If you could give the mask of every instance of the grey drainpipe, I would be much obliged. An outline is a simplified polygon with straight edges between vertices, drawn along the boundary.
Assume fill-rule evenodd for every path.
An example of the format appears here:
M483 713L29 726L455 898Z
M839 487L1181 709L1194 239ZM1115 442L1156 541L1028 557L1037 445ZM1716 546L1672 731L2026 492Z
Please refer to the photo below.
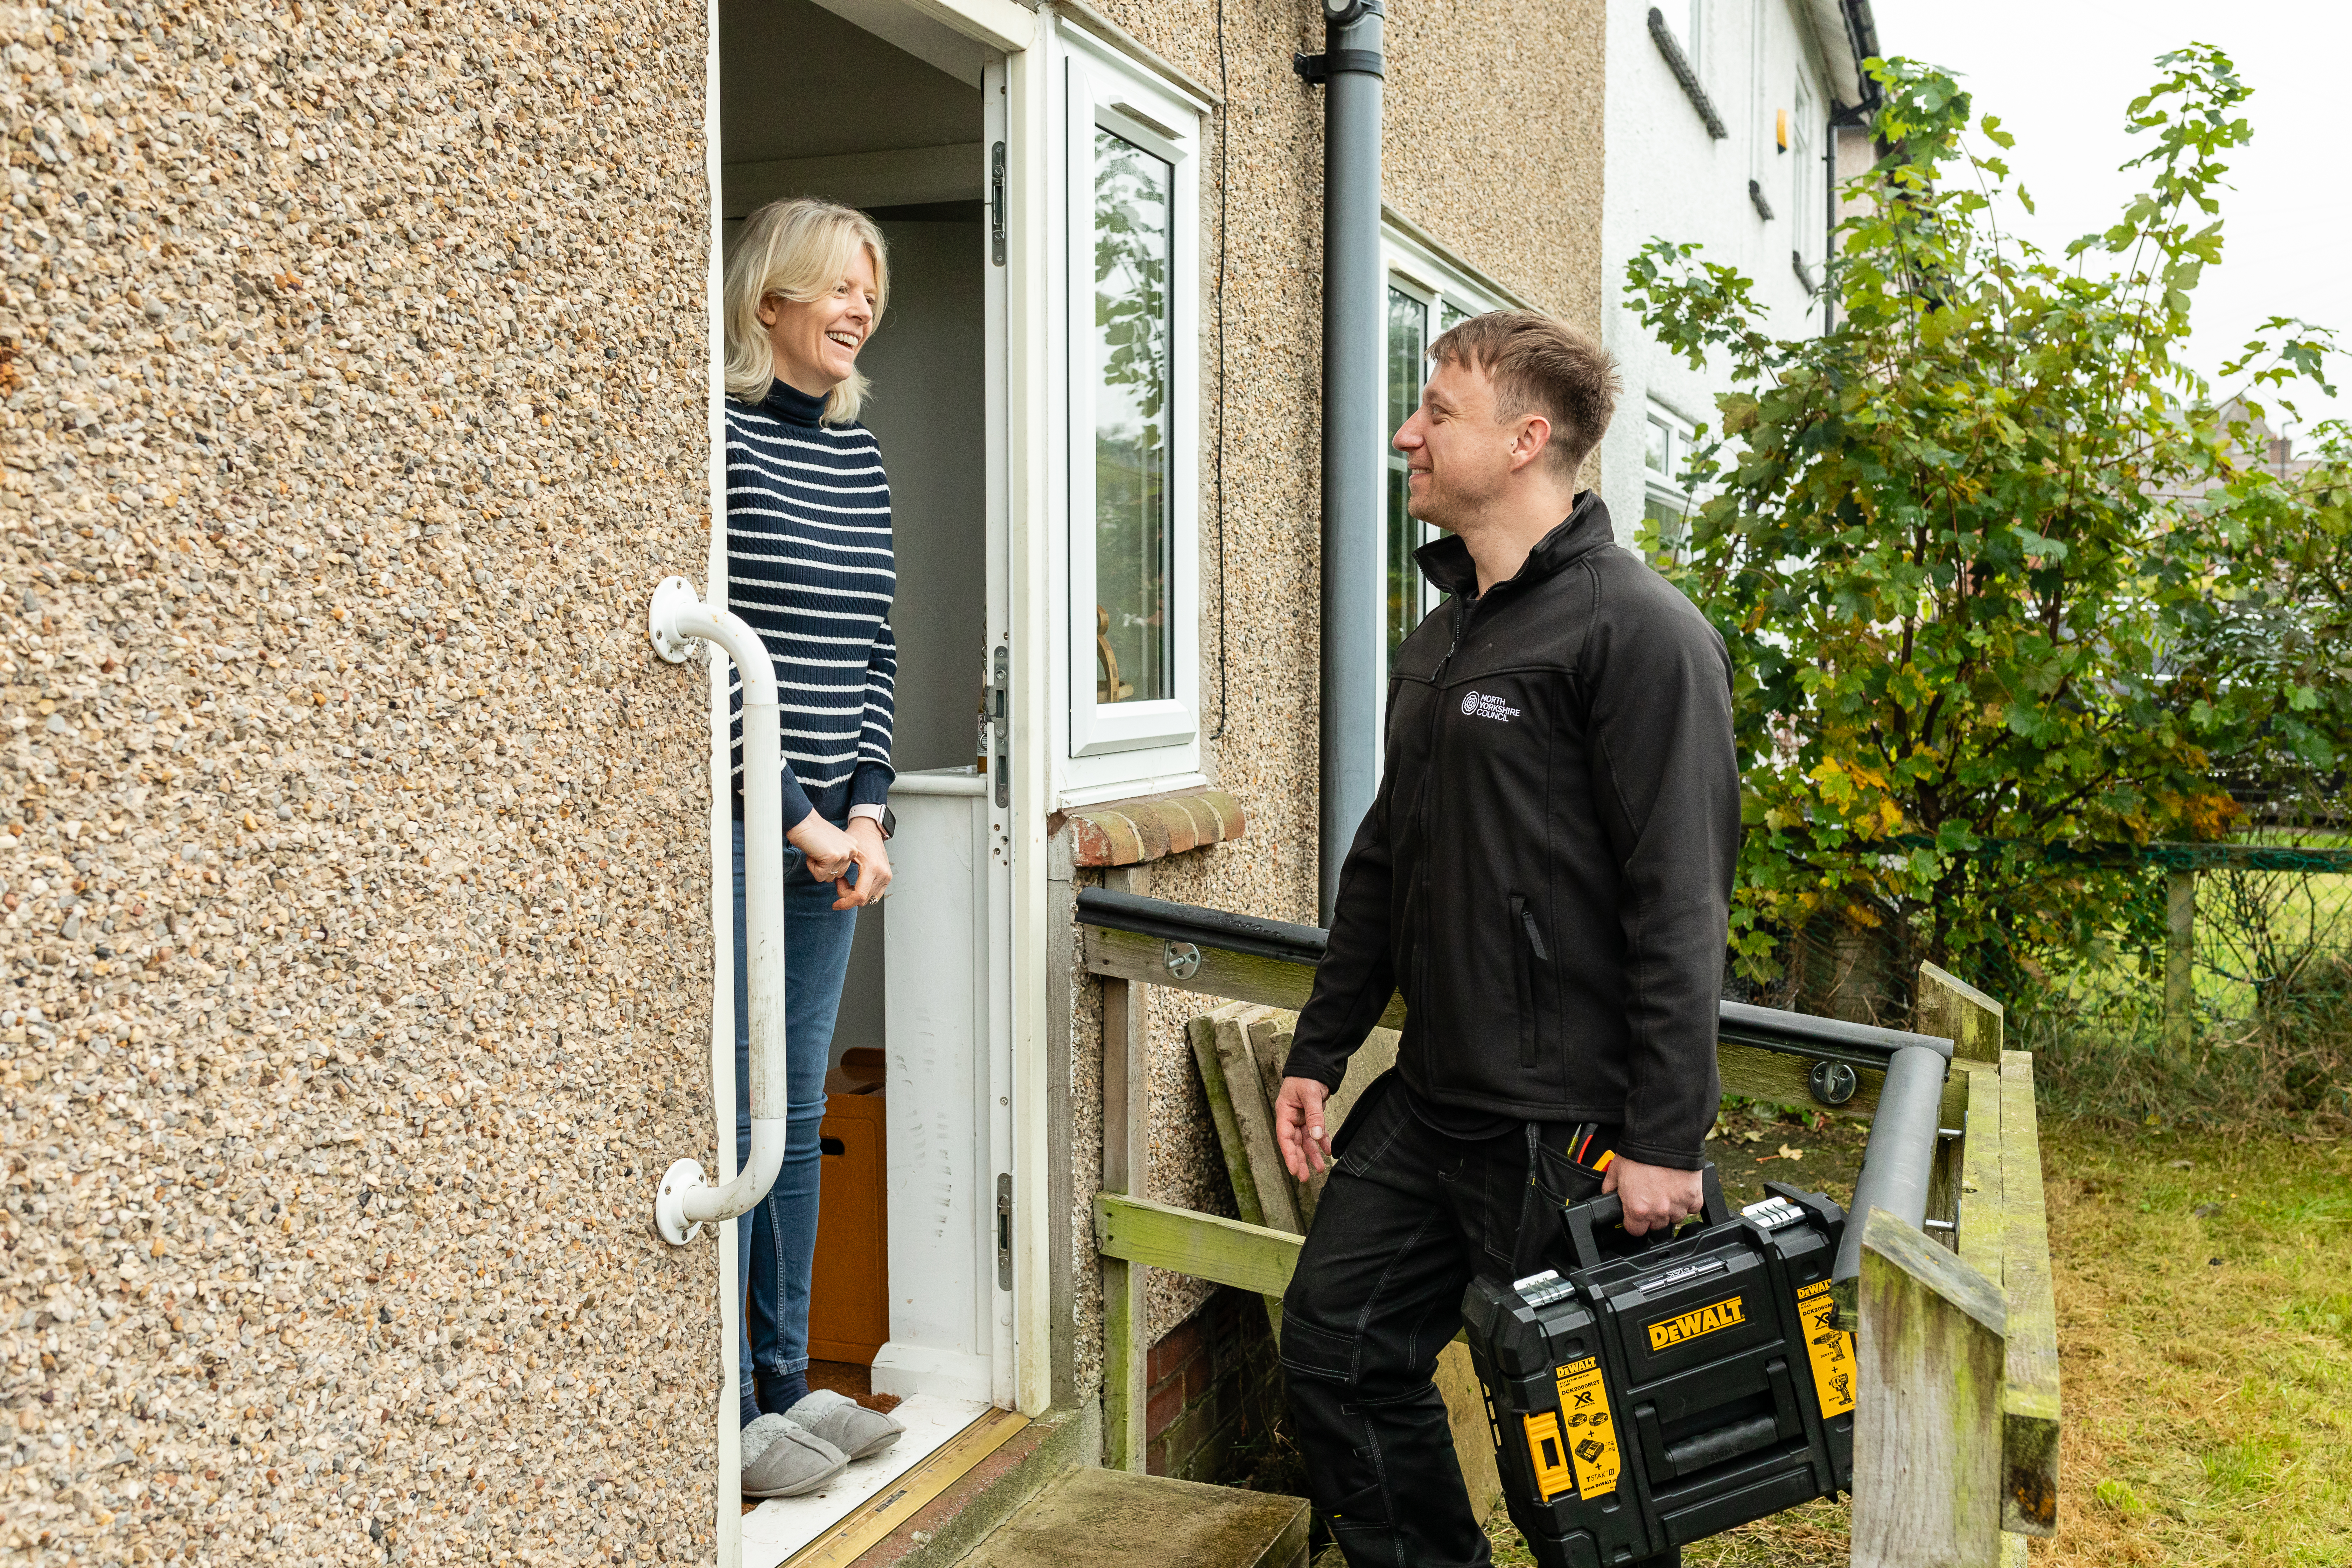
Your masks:
M1319 906L1325 924L1330 921L1342 859L1374 797L1380 769L1380 720L1385 661L1382 565L1383 279L1381 260L1383 0L1325 0L1326 53L1293 59L1298 75L1327 87L1323 366L1321 757Z

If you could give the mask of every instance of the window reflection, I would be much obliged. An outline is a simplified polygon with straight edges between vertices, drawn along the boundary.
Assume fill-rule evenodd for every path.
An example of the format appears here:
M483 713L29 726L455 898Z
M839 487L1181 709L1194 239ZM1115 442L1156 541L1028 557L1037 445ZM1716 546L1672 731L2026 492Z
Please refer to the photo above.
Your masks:
M1387 555L1386 585L1387 648L1391 657L1420 621L1423 593L1421 574L1412 554L1422 542L1424 526L1407 514L1407 464L1391 445L1387 452ZM1388 294L1388 430L1391 437L1417 407L1423 388L1428 307L1416 297L1391 286Z
M1091 349L1095 430L1097 700L1102 703L1172 698L1172 620L1169 603L1171 528L1167 419L1171 400L1171 273L1173 170L1169 163L1115 134L1097 129L1095 135L1094 236L1095 305Z

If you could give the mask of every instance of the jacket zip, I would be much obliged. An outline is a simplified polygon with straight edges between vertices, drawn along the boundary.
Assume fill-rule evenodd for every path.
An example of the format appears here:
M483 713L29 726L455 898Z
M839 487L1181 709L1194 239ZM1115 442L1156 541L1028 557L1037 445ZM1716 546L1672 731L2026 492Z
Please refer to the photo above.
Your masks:
M1459 594L1452 599L1452 634L1448 647L1433 679L1433 697L1427 742L1430 763L1416 802L1415 813L1423 845L1428 844L1431 833L1430 797L1437 772L1435 765L1444 703L1433 699L1444 689L1445 679L1466 629L1468 616ZM1425 944L1415 942L1413 959L1417 994L1426 996ZM1423 854L1419 870L1418 902L1424 921L1430 899L1428 857Z

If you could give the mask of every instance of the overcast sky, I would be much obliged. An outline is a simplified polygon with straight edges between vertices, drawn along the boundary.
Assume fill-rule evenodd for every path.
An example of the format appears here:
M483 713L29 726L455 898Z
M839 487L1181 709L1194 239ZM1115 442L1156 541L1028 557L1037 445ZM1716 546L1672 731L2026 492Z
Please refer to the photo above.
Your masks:
M2192 359L2210 377L2268 315L2289 315L2332 327L2352 347L2352 189L2340 161L2352 42L2352 7L2313 0L2243 0L2229 5L2105 0L1873 0L1881 51L1933 63L1956 72L1973 97L1972 114L1997 113L2018 142L2007 160L2040 209L2033 218L2011 205L2001 217L2055 257L2072 238L2112 225L2136 185L2116 167L2153 145L2153 136L2124 133L2125 107L2157 79L2156 56L2191 41L2213 44L2229 55L2253 95L2242 108L2255 134L2233 159L2222 200L2223 266L2207 270L2194 296ZM2352 358L2337 357L2328 367L2339 396L2296 395L2306 424L2329 416L2352 422Z

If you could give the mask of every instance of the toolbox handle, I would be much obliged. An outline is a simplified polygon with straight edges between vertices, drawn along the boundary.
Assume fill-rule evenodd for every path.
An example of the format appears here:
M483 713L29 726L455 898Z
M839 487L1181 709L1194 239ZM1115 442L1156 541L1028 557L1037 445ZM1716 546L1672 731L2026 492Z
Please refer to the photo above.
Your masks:
M1598 1240L1601 1233L1622 1226L1623 1212L1620 1195L1611 1192L1563 1208L1563 1223L1575 1258L1575 1267L1581 1268L1598 1266L1604 1258ZM1705 1227L1727 1223L1731 1217L1716 1167L1711 1162L1702 1163L1702 1209L1699 1219Z

